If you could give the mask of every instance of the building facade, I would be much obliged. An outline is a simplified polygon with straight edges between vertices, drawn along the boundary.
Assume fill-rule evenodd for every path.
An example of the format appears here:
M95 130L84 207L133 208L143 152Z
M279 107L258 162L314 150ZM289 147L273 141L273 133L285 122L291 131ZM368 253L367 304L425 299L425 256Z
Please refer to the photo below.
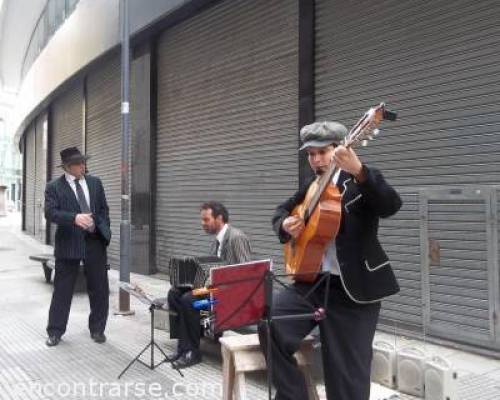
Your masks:
M22 178L21 157L15 145L14 136L12 127L11 118L15 96L15 94L3 91L0 85L0 186L6 186L5 193L7 208L11 211L15 210L19 211L21 207L21 182Z
M398 121L384 124L380 137L359 151L366 164L382 169L387 179L401 192L405 205L395 217L381 222L380 235L400 282L402 292L384 302L381 327L411 332L495 351L500 350L499 225L500 146L497 139L500 128L500 83L499 79L500 5L497 1L414 1L261 0L156 2L154 10L132 1L131 120L131 205L133 270L144 273L167 270L170 257L206 254L209 240L199 226L198 206L209 198L226 203L233 223L248 234L258 257L271 257L278 269L282 267L282 250L271 229L270 220L274 208L297 188L299 181L309 174L305 159L298 153L298 131L302 125L317 120L334 119L351 127L368 108L383 101L398 114ZM58 151L76 144L89 155L88 169L103 179L111 209L113 240L109 249L112 267L119 268L121 136L120 127L120 52L117 34L118 2L79 1L71 17L34 62L24 81L44 78L46 82L35 94L25 89L18 112L18 138L24 161L24 230L50 243L53 229L40 217L43 186L60 174ZM75 54L61 71L47 70L54 54ZM84 26L85 19L93 21L93 32L81 30L87 41L83 47L75 29Z

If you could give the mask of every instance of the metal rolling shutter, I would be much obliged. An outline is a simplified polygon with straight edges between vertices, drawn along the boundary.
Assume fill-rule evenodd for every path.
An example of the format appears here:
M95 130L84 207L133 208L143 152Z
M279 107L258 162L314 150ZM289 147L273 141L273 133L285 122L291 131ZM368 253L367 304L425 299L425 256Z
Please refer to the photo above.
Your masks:
M401 291L383 302L383 308L381 314L383 324L392 327L397 320L397 327L403 322L404 328L412 330L421 330L423 320L421 271L420 266L421 259L420 240L419 196L411 190L401 188L400 195L403 201L403 206L397 214L390 218L380 221L379 236L384 247L389 256L401 287Z
M35 140L36 144L36 153L35 160L36 164L35 181L35 209L34 213L35 217L35 237L40 241L45 243L46 223L44 215L44 193L47 176L47 115L44 113L37 117L36 122L36 136Z
M487 187L472 187L468 188L431 189L422 191L420 209L422 224L421 230L423 247L422 264L425 284L429 289L425 294L425 317L429 332L446 337L451 330L457 338L480 345L496 345L500 348L500 334L494 324L496 308L495 300L499 292L498 271L495 267L497 235L496 222L496 194L494 189Z
M86 152L90 157L87 163L90 174L99 177L103 183L110 212L112 236L112 240L108 250L108 260L112 268L119 269L120 253L120 243L119 234L121 214L121 174L120 170L121 160L121 125L120 102L120 57L114 57L101 65L87 77L87 117Z
M60 154L61 150L69 147L76 146L82 151L83 127L83 85L80 83L70 88L66 92L55 99L51 106L51 164L51 178L54 179L58 177L63 173L61 167L59 167L61 161Z
M211 238L202 231L199 220L199 204L210 199L221 201L228 207L231 223L241 229L250 237L256 257L272 257L279 267L282 263L282 250L271 228L270 219L275 207L297 189L297 162L298 59L298 1L245 1L239 0L222 2L165 32L160 38L158 46L158 108L156 229L158 267L165 270L170 256L207 254Z
M409 324L422 323L418 308L421 266L414 254L422 248L416 223L418 219L419 190L425 186L495 184L500 181L500 143L496 139L500 126L500 84L498 68L500 54L497 50L500 43L500 2L493 0L448 2L444 0L415 2L407 1L387 1L375 3L367 0L348 2L317 0L316 18L316 119L337 119L350 127L366 108L383 100L399 112L399 121L384 124L381 136L360 153L367 164L380 167L389 182L403 190L407 199L402 211L392 219L381 221L381 238L393 263L402 287L401 294L385 302L381 316ZM456 332L450 331L448 337L457 337ZM451 282L446 287L452 290Z
M318 118L338 118L350 126L369 105L384 101L399 110L399 122L385 124L388 129L379 139L371 143L364 156L366 161L384 168L385 174L394 185L411 187L440 184L489 184L500 181L500 144L496 138L500 123L500 86L498 66L500 54L497 50L500 43L500 3L496 0L472 2L461 0L454 3L443 0L429 2L391 1L373 3L367 0L346 3L335 1L317 0L317 31L316 110Z
M83 85L80 83L71 87L64 93L54 100L51 106L51 120L50 135L51 133L50 158L50 175L51 179L57 179L64 171L59 167L61 160L60 155L60 151L69 147L76 146L83 152ZM52 223L50 233L50 244L54 244L56 225Z
M25 228L26 232L32 235L35 235L35 190L36 168L36 150L35 127L32 123L25 133L26 137L26 142L24 156L26 159L26 170L25 175L26 179L25 186Z

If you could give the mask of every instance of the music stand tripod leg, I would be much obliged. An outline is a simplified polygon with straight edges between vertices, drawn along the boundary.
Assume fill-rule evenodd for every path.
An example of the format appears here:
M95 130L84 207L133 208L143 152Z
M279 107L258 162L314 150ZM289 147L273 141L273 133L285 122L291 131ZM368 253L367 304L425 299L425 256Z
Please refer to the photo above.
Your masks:
M153 303L149 308L150 314L150 341L142 350L127 366L120 374L118 377L119 380L123 375L130 367L136 361L153 370L165 362L170 362L175 370L183 377L184 377L183 373L177 368L173 362L160 347L154 340L154 311L156 307ZM160 351L165 358L161 362L156 365L154 363L154 351L155 347L160 350ZM151 348L150 361L149 365L142 361L140 357L150 346Z
M149 342L138 355L131 361L123 371L119 374L118 379L120 379L123 375L130 367L133 363L137 361L141 362L141 360L139 360L140 356L149 348L151 344Z
M271 400L272 398L272 370L273 366L272 359L272 337L271 332L273 300L273 283L274 277L272 271L268 271L266 274L265 283L265 315L264 319L266 330L266 336L267 346L266 350L267 356L267 377L268 395L268 399Z
M151 305L149 309L150 311L150 330L151 344L151 362L149 367L150 369L154 369L154 345L156 345L155 341L154 340L154 309L155 309L154 305Z
M154 341L154 310L157 308L153 303L150 308L151 318L151 344L150 342L151 348L151 364L150 369L154 369L166 362L170 362L173 368L183 377L184 376L180 369L176 367L176 366L173 362L158 344ZM154 362L154 349L155 347L159 350L164 357L164 359L155 365Z

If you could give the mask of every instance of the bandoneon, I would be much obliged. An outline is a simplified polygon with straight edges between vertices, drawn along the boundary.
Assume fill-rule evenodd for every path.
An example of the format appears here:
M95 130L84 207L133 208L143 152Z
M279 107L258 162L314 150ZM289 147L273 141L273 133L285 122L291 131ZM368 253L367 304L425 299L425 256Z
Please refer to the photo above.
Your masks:
M169 265L169 274L172 287L189 290L204 287L210 274L210 269L213 267L224 265L223 260L216 256L199 256L197 257L191 256L185 257L171 257Z

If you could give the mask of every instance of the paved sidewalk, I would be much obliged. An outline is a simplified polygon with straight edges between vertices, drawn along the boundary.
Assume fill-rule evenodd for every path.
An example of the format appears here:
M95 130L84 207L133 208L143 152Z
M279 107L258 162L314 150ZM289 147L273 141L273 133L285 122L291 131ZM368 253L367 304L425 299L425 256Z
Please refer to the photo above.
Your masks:
M149 313L147 307L132 297L131 306L136 315L124 317L114 315L113 311L117 306L118 271L110 271L111 300L110 316L106 333L109 341L101 345L95 343L90 339L87 324L89 307L86 293L78 293L74 295L68 330L59 346L51 348L45 346L47 314L53 287L45 282L40 262L29 261L28 255L48 252L52 249L20 232L19 215L0 218L0 326L0 399L158 399L220 399L222 384L221 358L218 346L204 341L204 362L184 371L184 379L166 363L153 371L137 363L118 381L117 376L140 350L149 342ZM459 400L500 400L500 361L426 343L426 351L449 358L459 375ZM132 274L131 280L157 296L166 296L168 284L163 276L144 276ZM262 379L248 379L247 383L249 387L248 398L252 400L267 399L267 389ZM168 333L156 330L156 338L161 347L168 353L174 350L176 343L168 338ZM406 339L380 333L376 337L400 343ZM421 342L405 341L416 346L422 346ZM155 357L157 361L161 359L158 352ZM149 362L149 353L143 360ZM401 399L414 399L403 395Z
M52 349L45 346L47 314L52 292L52 285L45 283L41 263L28 260L28 255L46 252L51 250L19 232L18 228L9 227L9 221L3 218L0 222L0 291L2 300L0 304L0 399L125 399L153 399L158 398L181 399L221 399L222 378L220 357L213 351L205 354L203 363L184 371L184 379L166 363L153 371L136 362L118 382L117 377L132 359L149 341L150 330L148 307L131 297L131 307L136 315L124 317L114 315L111 309L106 333L108 340L104 345L96 344L90 339L87 324L89 307L86 293L74 294L68 329L60 344ZM140 283L147 290L159 295L165 295L168 287L165 281L150 277L134 276L133 280ZM166 332L155 330L157 341L167 354L174 351L174 341L170 341ZM110 271L111 308L117 308L118 276L117 271ZM265 398L265 388L250 383L250 399ZM155 362L162 360L158 351ZM149 362L149 353L143 360Z

